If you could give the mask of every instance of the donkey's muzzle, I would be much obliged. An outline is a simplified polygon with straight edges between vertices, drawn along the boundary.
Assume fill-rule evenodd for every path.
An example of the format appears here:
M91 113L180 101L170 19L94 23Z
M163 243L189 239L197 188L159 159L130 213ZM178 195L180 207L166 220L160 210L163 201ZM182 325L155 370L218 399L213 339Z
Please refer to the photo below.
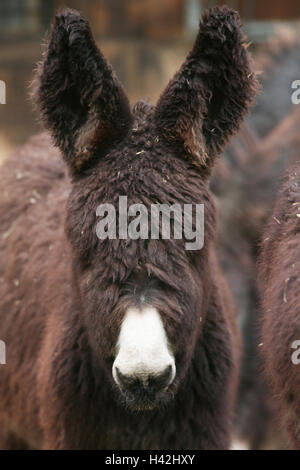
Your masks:
M126 404L136 409L150 409L158 406L161 401L165 401L167 395L172 395L166 392L176 376L176 369L175 358L162 321L160 314L156 308L148 305L139 307L130 307L126 312L121 327L120 332L116 346L116 356L112 368L112 372L113 378L126 400Z
M136 408L145 409L150 409L154 407L157 401L162 396L174 379L174 373L172 365L168 365L160 374L148 374L144 373L133 375L128 375L122 374L120 370L116 367L115 376L117 383L121 391L124 395L128 404Z
M139 376L129 376L122 374L118 368L116 370L117 379L119 384L122 389L126 389L134 392L136 388L149 391L155 393L161 390L166 388L171 382L173 377L172 366L169 364L163 372L158 375L152 375L142 374Z

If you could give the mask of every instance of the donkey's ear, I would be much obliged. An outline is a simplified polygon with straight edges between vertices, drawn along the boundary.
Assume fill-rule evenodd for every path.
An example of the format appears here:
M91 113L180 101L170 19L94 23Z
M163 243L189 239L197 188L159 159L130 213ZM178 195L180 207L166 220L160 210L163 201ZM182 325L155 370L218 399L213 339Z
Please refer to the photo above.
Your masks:
M185 62L162 94L156 106L155 119L158 131L169 145L174 145L187 158L200 168L203 173L209 173L216 155L221 151L231 135L239 129L243 117L247 111L256 93L258 85L254 74L251 69L243 35L240 26L238 14L234 11L225 7L221 8L216 7L204 14L195 43Z
M34 85L34 96L42 113L43 119L46 126L51 132L55 143L61 150L73 174L77 174L85 168L90 166L113 145L119 141L127 132L131 122L131 114L128 100L121 86L114 75L111 68L97 47L93 38L88 24L77 12L70 10L64 10L55 17L43 60L38 69Z

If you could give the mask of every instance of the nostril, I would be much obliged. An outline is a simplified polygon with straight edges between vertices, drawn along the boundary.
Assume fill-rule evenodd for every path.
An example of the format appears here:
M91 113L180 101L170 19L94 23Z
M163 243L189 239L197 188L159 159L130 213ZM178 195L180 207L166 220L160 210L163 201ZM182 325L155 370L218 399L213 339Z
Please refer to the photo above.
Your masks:
M156 391L166 388L172 381L173 375L173 370L171 365L170 365L165 368L163 372L158 375L153 376L149 376L148 382L148 386Z
M132 377L126 375L121 373L118 367L115 368L115 372L117 380L117 381L122 388L129 387L132 382Z
M174 377L174 374L172 365L168 365L161 373L157 374L143 374L141 373L132 375L126 375L122 373L118 367L115 367L114 374L115 381L116 381L120 388L124 391L135 393L139 392L143 390L148 392L152 394L164 389L171 383Z

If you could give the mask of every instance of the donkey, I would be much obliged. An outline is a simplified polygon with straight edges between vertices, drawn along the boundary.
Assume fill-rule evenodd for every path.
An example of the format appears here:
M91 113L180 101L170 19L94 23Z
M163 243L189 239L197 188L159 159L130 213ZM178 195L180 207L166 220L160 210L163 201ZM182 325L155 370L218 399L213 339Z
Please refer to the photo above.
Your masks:
M219 262L232 292L236 305L244 344L240 372L240 382L236 412L236 436L239 441L251 449L286 449L287 440L277 416L278 405L273 400L264 375L260 344L260 319L262 314L259 305L259 290L256 267L260 242L267 221L272 212L273 203L280 186L283 170L299 159L299 140L300 108L293 106L290 87L282 87L283 79L288 83L293 82L300 59L299 37L276 36L267 44L261 44L254 49L254 68L260 71L261 91L251 112L247 117L240 133L232 141L215 167L211 180L211 187L219 202L219 208L217 245L220 250Z
M299 307L300 285L299 279L300 261L299 249L300 235L300 166L298 162L287 171L276 201L272 216L267 227L262 245L259 267L261 291L261 300L264 314L262 324L263 357L265 362L265 368L271 384L274 396L290 439L290 446L296 449L300 450L300 411L299 388L300 384L299 365L300 328L299 319Z
M0 369L1 448L83 449L227 449L230 445L231 423L238 376L240 342L233 305L215 255L216 210L209 188L209 178L216 158L231 135L236 132L256 93L257 81L252 71L236 11L216 7L204 14L195 43L185 62L162 94L155 107L140 100L131 111L127 97L109 65L95 44L87 22L76 11L64 10L56 15L43 60L39 66L34 84L34 94L46 126L56 146L51 145L48 133L32 138L2 169L0 215L2 235L0 241L0 336L7 346L7 364ZM141 203L148 208L154 203L175 204L205 204L205 243L202 249L187 251L183 239L120 239L98 238L96 234L98 204L108 203L117 208L120 195L127 195L129 204ZM69 170L66 177L62 159Z

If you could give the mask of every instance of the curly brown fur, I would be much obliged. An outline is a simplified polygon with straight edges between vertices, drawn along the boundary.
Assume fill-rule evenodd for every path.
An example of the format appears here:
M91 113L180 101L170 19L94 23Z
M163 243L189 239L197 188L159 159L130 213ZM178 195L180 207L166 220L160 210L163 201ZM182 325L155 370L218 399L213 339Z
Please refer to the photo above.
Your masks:
M52 148L47 135L35 138L22 150L22 154L11 158L2 169L2 197L0 201L1 238L0 293L1 337L7 344L8 354L7 365L1 369L0 392L0 415L8 437L13 434L31 447L57 449L224 449L230 446L232 411L236 391L240 345L231 298L219 268L214 249L216 222L214 202L208 187L208 173L184 153L180 144L176 147L168 131L172 117L164 105L168 102L174 112L186 114L189 122L200 122L188 105L193 97L201 96L198 112L203 122L197 130L201 142L211 154L206 157L205 167L212 166L215 155L240 122L255 85L255 79L244 73L243 65L248 73L248 63L235 13L221 8L205 14L194 50L198 55L184 66L186 77L191 66L193 78L179 110L178 104L177 75L155 107L142 102L137 103L131 113L120 87L106 62L95 47L86 22L74 12L66 11L56 17L44 61L40 68L35 86L36 94L45 121L68 166L72 182L65 175L59 152ZM159 311L176 359L176 378L166 393L166 399L153 410L134 412L124 406L120 392L114 384L111 371L120 327L127 307L149 302ZM96 207L103 202L116 204L120 195L128 195L128 204L143 202L147 207L154 203L205 204L205 244L202 250L185 251L184 240L100 240L96 235ZM217 91L194 72L195 60L212 75L222 56L221 47L226 58L215 70L218 77L227 85ZM212 124L218 129L224 124L222 136L199 135ZM242 58L232 77L232 88L227 81L233 65L232 54ZM211 107L208 117L204 113L215 96L218 104L215 118ZM202 42L207 47L217 42L218 48L210 50L208 65ZM82 161L82 145L88 149ZM238 97L237 90L249 90ZM229 116L235 121L230 125Z
M245 45L245 39L240 28L238 13L225 7L214 9L204 14L194 46L184 63L159 100L155 116L157 121L161 127L161 134L167 137L178 149L180 145L194 163L198 165L205 174L210 172L215 156L219 154L227 142L229 137L239 129L241 121L257 93L258 83L252 70Z
M299 421L300 417L300 401L298 397L299 385L299 373L298 366L292 362L292 343L300 339L299 314L299 277L300 263L299 252L300 230L299 212L300 204L300 167L298 163L287 171L282 187L278 195L273 212L263 238L262 250L260 260L260 278L262 307L264 312L262 326L263 355L266 369L272 388L276 402L280 410L290 437L292 448L300 449Z
M111 146L126 135L132 119L128 100L121 86L117 80L111 68L97 47L87 22L74 11L66 10L60 14L56 15L45 51L45 58L38 68L35 80L33 84L33 94L40 109L46 127L50 129L54 139L54 143L62 149L65 161L74 163L70 167L73 173L79 172L83 168L93 164L93 155L101 150L104 155Z
M287 441L277 416L277 404L273 400L265 379L260 351L260 323L261 311L259 307L258 294L259 286L256 279L256 264L260 240L267 221L272 211L273 203L280 186L280 181L283 173L288 166L299 160L299 110L292 104L290 85L294 79L300 58L299 42L294 39L284 43L277 34L267 47L259 45L254 52L254 68L260 71L261 91L241 132L230 143L215 169L212 180L212 191L217 195L219 212L217 244L219 248L220 261L227 281L231 287L239 314L239 321L244 341L244 350L241 368L241 377L238 404L236 412L236 434L252 448L257 449L262 448L285 449ZM278 437L274 439L276 432Z

